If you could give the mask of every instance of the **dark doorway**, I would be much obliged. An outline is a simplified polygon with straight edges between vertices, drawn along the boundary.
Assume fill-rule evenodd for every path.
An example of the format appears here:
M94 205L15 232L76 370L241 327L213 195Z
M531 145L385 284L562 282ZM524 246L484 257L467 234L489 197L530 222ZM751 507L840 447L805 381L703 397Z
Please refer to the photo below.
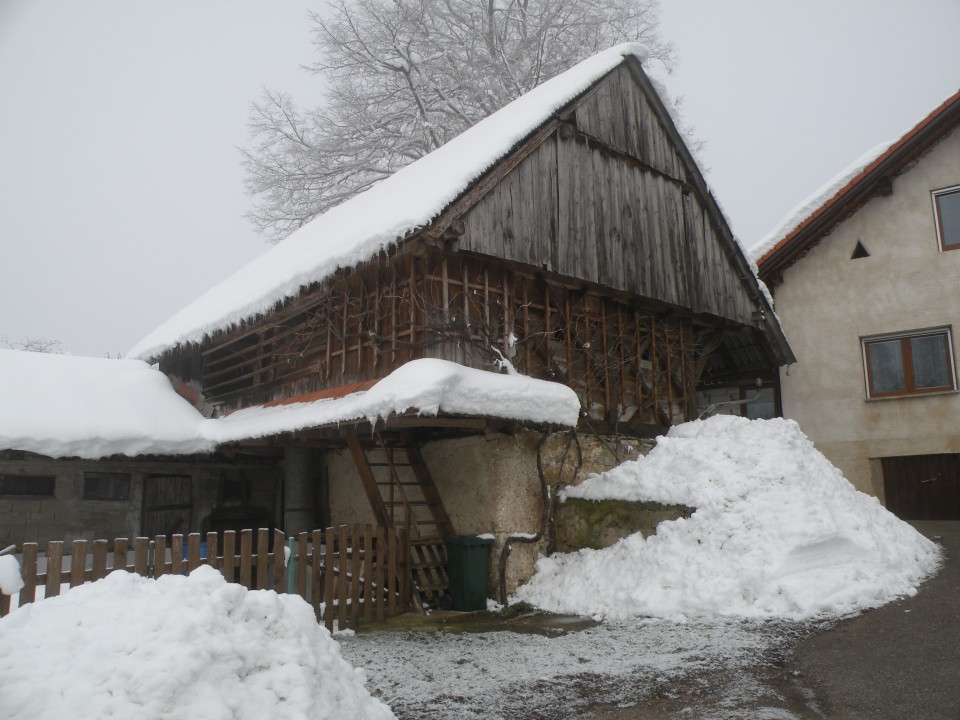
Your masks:
M960 454L936 454L882 458L886 507L903 520L960 520Z
M148 475L144 480L141 532L143 536L152 538L158 535L187 534L191 531L192 479L190 475Z

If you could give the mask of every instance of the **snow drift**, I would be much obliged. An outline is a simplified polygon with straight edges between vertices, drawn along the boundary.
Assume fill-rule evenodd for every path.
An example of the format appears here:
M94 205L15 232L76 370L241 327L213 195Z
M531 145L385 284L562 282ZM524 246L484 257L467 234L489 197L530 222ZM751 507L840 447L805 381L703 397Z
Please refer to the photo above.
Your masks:
M261 720L267 718L382 720L395 717L387 706L366 692L363 674L341 657L339 645L316 622L311 607L297 596L279 595L271 591L248 591L239 585L226 583L217 571L204 565L189 576L165 576L155 581L119 571L100 581L72 589L68 593L20 608L0 621L0 704L6 716L21 720L70 718L74 720L116 717Z
M941 558L938 547L884 509L875 498L858 492L803 434L795 422L783 419L750 421L740 417L720 416L674 427L645 458L626 463L566 490L566 496L593 499L610 498L653 501L697 507L691 518L661 523L656 534L646 539L637 533L604 550L584 550L540 559L533 580L519 589L515 597L551 611L617 618L652 616L673 619L717 615L801 619L844 615L917 592L916 586L935 571Z

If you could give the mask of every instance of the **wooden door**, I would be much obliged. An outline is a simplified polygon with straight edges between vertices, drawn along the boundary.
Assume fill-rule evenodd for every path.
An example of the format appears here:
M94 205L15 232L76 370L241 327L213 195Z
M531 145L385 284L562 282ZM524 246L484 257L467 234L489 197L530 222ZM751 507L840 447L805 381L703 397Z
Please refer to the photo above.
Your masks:
M141 531L142 535L152 538L159 535L185 534L200 528L191 528L192 486L192 477L188 475L147 475L144 480Z
M960 520L960 454L935 454L881 458L887 508L903 520Z

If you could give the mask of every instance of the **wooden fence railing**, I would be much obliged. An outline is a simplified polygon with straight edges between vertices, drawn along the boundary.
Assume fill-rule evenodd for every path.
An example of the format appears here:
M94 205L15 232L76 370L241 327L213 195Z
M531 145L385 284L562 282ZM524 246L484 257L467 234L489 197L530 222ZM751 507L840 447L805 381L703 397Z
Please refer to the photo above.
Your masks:
M205 534L173 535L168 543L166 537L126 539L104 540L76 540L69 544L56 541L48 543L45 557L39 555L38 543L24 543L20 566L25 584L18 596L19 606L36 601L38 588L42 588L44 598L59 595L64 584L73 587L100 579L119 569L150 577L187 573L206 563L218 569L228 582L236 582L250 589L265 589L298 594L313 606L317 617L332 631L335 619L340 630L409 611L411 590L408 539L404 530L355 524L300 533L296 538L286 538L281 530L258 529ZM0 594L0 618L10 612L11 597Z

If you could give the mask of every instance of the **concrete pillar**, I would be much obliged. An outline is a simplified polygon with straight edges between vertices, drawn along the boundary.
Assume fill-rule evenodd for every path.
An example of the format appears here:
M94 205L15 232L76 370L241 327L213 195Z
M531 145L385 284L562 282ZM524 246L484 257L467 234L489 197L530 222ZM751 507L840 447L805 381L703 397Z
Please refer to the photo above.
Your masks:
M321 526L320 510L318 500L321 481L320 476L321 469L314 449L287 446L284 453L284 529L288 536L302 531L315 529Z

